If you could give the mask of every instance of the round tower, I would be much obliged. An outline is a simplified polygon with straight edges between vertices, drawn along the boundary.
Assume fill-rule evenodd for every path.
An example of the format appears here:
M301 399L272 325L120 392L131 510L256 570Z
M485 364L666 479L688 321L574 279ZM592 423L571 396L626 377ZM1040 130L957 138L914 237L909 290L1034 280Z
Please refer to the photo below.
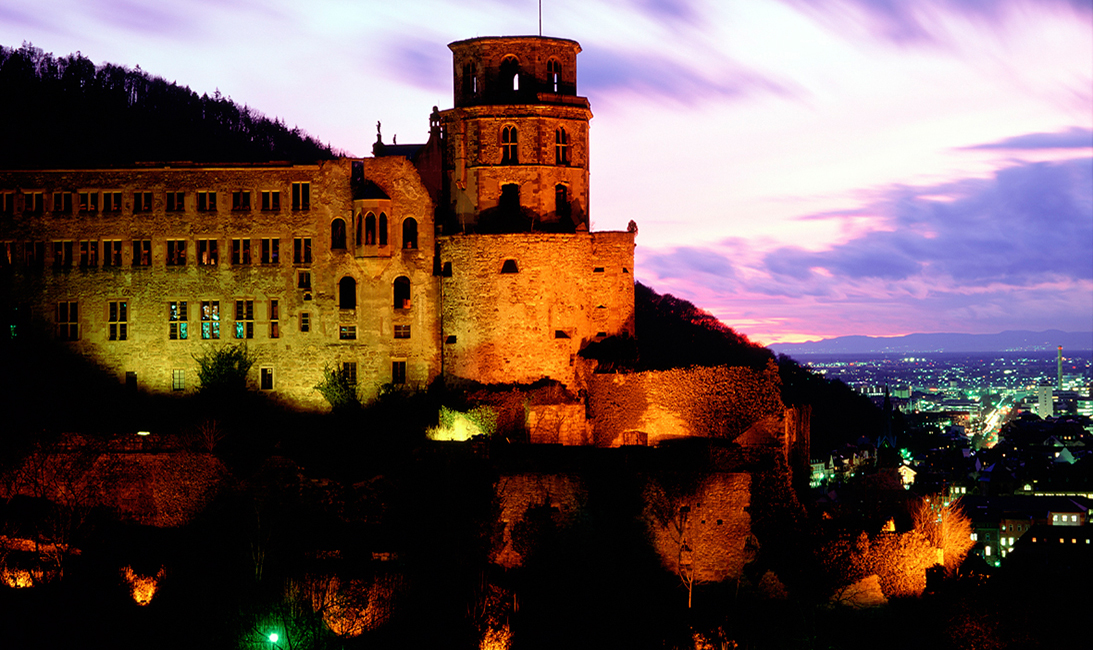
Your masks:
M449 44L453 54L454 107L440 113L445 145L445 197L449 212L444 232L519 232L534 231L571 232L588 229L588 128L592 116L587 99L576 95L576 58L581 46L573 40L531 36L474 38Z

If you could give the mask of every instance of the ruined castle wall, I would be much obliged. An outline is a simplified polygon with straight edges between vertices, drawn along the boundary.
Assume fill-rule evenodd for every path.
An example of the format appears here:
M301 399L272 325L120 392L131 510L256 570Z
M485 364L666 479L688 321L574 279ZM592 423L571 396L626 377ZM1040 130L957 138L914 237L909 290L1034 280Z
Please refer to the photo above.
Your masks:
M777 368L770 366L760 372L742 367L700 367L622 374L592 374L587 379L594 443L598 446L612 447L622 445L625 432L639 431L646 433L649 444L677 437L703 436L735 439L758 423L781 417L783 412Z
M547 376L574 387L577 352L589 342L610 335L633 332L633 234L620 232L563 234L456 235L441 238L440 254L445 270L450 263L451 275L441 279L442 331L445 375L492 383L529 383Z
M491 560L507 569L520 566L524 559L517 548L521 544L518 539L514 545L513 533L515 528L526 516L531 507L546 507L551 509L551 517L556 526L562 527L573 522L587 501L587 493L580 477L568 474L521 473L501 476L495 485L495 491L500 507L500 519L503 529L500 539L491 553ZM525 541L533 543L534 539Z
M0 217L0 278L10 306L23 307L34 322L62 337L60 304L78 304L70 347L124 378L134 372L140 389L154 391L190 390L198 384L195 357L222 346L243 341L259 357L251 375L255 386L288 403L320 409L327 405L313 388L325 367L357 362L357 376L367 397L392 378L394 360L406 363L406 381L425 383L439 372L435 281L432 276L433 206L412 165L402 157L360 161L366 176L390 195L391 247L383 257L356 247L350 159L295 166L191 166L109 170L0 172L0 192L12 195L15 210ZM411 281L411 300L407 308L395 309L392 282L402 275ZM344 278L353 278L355 308L340 308L339 282ZM404 218L417 220L418 246L407 250L401 237ZM346 223L346 248L332 248L332 225L337 218ZM217 303L219 339L212 334L213 320L202 322L202 304ZM216 192L216 209L198 210L198 192ZM306 182L310 206L293 206L293 191ZM169 304L186 302L186 321L171 322ZM125 340L110 313L125 302ZM262 260L264 242L277 239L279 257ZM120 264L107 264L107 246L120 241ZM99 258L92 262L81 257L81 246L92 241ZM295 242L310 244L310 259L294 259ZM95 195L97 207L80 211L80 193ZM410 339L394 339L394 325L411 325ZM168 193L183 192L183 204L168 211ZM233 206L235 191L249 194L250 207ZM263 206L263 192L278 192L279 206ZM40 192L40 210L34 213L24 196ZM186 324L186 338L171 338L171 325ZM186 253L180 264L168 254L181 243ZM53 195L68 192L72 205L67 211ZM199 257L215 240L218 260ZM103 209L115 193L122 199L118 210ZM147 191L153 202L144 210L137 203ZM143 241L149 242L149 258L139 259ZM236 301L244 301L242 319L236 320ZM250 263L243 258L244 241L250 244ZM240 248L238 259L233 258L233 245ZM238 322L243 338L235 338Z

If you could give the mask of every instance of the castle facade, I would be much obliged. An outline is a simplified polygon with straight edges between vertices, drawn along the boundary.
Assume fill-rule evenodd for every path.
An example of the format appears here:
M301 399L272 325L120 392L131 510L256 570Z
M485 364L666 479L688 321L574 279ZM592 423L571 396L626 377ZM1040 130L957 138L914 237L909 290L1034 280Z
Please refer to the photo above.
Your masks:
M257 388L304 409L326 406L315 387L328 367L354 378L365 397L375 396L384 383L424 385L440 375L490 383L531 382L546 376L577 388L577 352L591 341L615 334L634 334L633 232L588 232L588 100L575 94L577 42L545 37L476 38L453 43L455 108L432 113L430 140L422 145L386 145L378 138L371 158L338 158L307 165L153 163L124 169L0 170L0 336L12 338L40 329L142 391L188 391L198 382L196 358L219 346L244 342L257 357L252 379Z

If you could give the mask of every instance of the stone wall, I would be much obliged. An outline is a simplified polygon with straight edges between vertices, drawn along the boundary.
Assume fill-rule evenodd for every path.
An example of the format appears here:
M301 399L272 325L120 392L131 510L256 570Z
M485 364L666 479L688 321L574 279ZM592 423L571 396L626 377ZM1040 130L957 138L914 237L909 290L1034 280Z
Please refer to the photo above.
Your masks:
M502 476L495 485L495 491L500 507L500 522L503 528L501 537L491 554L492 561L506 568L518 567L524 559L514 546L513 530L524 518L530 508L544 506L550 508L553 521L558 526L567 525L574 520L587 501L587 494L580 477L568 474L523 473Z
M526 424L528 432L528 441L533 444L559 444L569 446L582 446L591 444L591 429L585 415L585 408L583 404L545 404L545 405L527 405Z

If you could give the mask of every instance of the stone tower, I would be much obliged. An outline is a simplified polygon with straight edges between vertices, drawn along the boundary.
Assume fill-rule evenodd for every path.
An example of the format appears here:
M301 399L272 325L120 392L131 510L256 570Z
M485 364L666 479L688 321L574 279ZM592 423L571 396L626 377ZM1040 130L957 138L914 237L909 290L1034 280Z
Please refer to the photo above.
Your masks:
M579 43L567 39L527 36L474 38L449 44L453 53L454 107L440 114L445 146L444 233L571 232L588 229L588 128L592 116L587 99L576 95L576 57L580 50Z

